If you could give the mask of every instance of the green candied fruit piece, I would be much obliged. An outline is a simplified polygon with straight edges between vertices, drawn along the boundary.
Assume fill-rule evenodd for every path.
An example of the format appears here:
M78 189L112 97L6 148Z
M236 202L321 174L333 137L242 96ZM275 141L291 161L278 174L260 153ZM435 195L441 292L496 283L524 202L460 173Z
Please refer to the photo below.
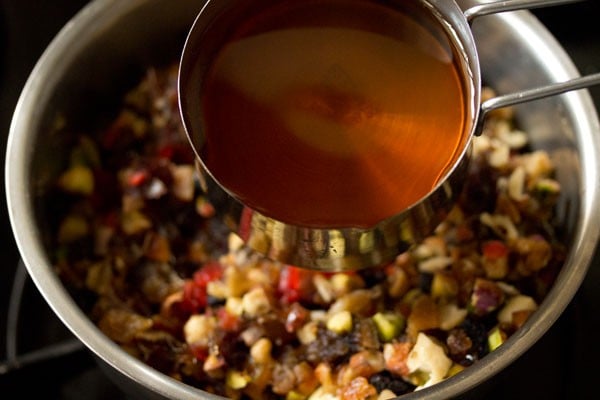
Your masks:
M556 194L560 192L560 185L555 179L544 178L537 181L535 185L535 189L538 193L543 194Z
M82 165L76 165L66 170L59 178L58 184L64 191L75 194L88 195L92 194L94 189L94 177L91 169Z
M306 396L300 393L293 390L289 392L288 392L286 396L286 400L306 400Z
M58 242L62 244L66 244L74 242L88 235L90 231L90 227L87 221L84 217L77 215L68 215L61 223L58 230Z
M250 381L249 376L242 372L237 371L233 370L228 370L226 377L226 383L230 388L238 390L245 388Z
M495 350L503 344L506 339L506 334L497 326L489 333L488 338L488 344L489 350L490 352Z
M383 341L389 341L396 337L400 335L404 329L405 325L405 319L402 315L393 313L385 313L377 312L372 318L376 326L378 333L380 337Z

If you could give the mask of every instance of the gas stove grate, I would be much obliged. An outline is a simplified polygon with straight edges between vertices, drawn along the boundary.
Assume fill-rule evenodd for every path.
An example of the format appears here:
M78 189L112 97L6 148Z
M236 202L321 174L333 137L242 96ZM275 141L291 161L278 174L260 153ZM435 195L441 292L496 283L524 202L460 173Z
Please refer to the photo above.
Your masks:
M84 345L79 340L75 338L66 339L56 343L50 343L34 350L19 354L19 323L21 312L21 306L25 287L29 277L25 266L23 262L19 261L14 277L6 315L7 316L6 329L6 360L0 362L0 375L8 373L12 371L21 369L33 364L61 358L84 349Z

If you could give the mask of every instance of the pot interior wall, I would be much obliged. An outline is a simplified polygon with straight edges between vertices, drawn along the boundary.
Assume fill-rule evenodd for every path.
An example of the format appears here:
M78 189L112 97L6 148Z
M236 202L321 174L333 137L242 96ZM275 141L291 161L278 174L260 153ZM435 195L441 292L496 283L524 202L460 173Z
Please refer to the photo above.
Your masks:
M187 31L203 1L132 1L127 7L119 1L105 1L113 7L104 7L89 29L82 30L70 49L61 49L63 57L56 58L51 71L42 71L46 80L36 105L40 114L33 127L30 142L32 151L28 166L29 186L33 195L35 214L43 241L49 244L51 213L47 210L44 198L53 180L66 163L67 154L62 151L70 139L69 133L92 129L108 119L117 110L119 96L133 86L146 66L166 64L178 58ZM564 189L558 212L558 221L569 246L579 228L581 177L583 167L579 153L576 114L562 96L527 104L517 107L518 120L523 129L531 133L533 147L547 149L558 167L558 179ZM539 85L555 80L556 76L550 71L542 54L536 54L521 35L502 18L486 17L476 22L474 29L479 52L484 82L504 93Z

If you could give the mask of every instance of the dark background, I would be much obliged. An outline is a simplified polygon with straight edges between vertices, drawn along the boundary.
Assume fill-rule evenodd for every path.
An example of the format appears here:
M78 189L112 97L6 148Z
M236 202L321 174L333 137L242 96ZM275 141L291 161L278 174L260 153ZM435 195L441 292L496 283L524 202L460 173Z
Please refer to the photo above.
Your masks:
M593 261L585 281L574 300L559 320L540 341L516 362L491 381L492 393L485 398L496 399L565 399L590 398L598 390L600 366L600 255ZM11 118L21 90L33 66L55 34L88 1L80 0L0 0L0 160L3 175L6 143ZM82 349L62 357L29 365L0 376L0 398L7 399L19 398L42 393L46 399L116 399L125 397L102 375L88 352ZM600 72L600 1L589 0L578 4L541 9L533 11L556 37L570 55L582 74ZM73 338L54 316L31 282L26 282L19 329L19 353L26 353L54 341ZM2 257L0 263L0 363L7 357L4 343L6 336L6 310L19 258L14 242L7 215L4 188L2 184L0 203L0 253ZM600 86L590 90L597 106L600 110Z

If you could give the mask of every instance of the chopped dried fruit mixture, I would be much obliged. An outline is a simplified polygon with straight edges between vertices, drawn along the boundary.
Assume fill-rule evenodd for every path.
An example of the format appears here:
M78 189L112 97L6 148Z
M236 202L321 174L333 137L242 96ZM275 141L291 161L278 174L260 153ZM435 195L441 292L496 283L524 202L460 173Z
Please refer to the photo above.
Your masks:
M77 134L71 149L69 164L57 181L49 203L53 215L57 216L54 261L58 274L98 327L129 353L170 376L194 386L235 399L337 400L386 399L435 384L465 369L498 347L525 322L547 293L561 265L565 251L555 237L551 221L560 186L553 178L553 166L547 152L527 150L528 135L514 128L510 110L501 110L490 115L483 136L475 138L473 159L463 197L435 233L386 266L346 273L321 273L272 262L246 248L239 238L229 233L214 219L215 210L200 190L192 153L180 124L176 96L176 67L149 70L142 82L125 97L121 111L109 126L98 134Z

